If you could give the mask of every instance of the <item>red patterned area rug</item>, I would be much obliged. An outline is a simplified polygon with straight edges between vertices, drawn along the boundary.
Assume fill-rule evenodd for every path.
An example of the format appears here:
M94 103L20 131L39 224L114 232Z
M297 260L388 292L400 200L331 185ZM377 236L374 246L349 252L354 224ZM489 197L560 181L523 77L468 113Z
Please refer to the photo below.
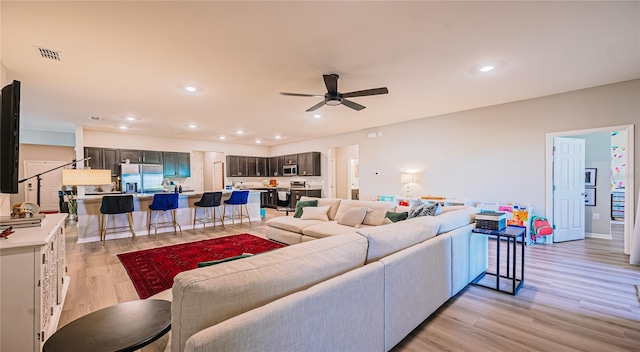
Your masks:
M140 298L144 299L172 287L174 277L180 272L197 268L198 262L217 260L248 253L255 254L283 247L284 245L248 234L239 234L224 237L156 248L126 253L122 253L117 255L125 268Z

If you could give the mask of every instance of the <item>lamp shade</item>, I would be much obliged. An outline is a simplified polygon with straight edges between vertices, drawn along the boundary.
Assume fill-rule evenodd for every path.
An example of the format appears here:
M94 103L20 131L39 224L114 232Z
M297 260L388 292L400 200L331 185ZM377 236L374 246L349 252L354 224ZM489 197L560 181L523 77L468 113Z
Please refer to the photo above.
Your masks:
M401 176L401 183L411 183L415 182L414 175L415 174L409 173L402 173Z
M100 185L111 184L111 170L89 169L62 169L62 184L66 186L79 186Z

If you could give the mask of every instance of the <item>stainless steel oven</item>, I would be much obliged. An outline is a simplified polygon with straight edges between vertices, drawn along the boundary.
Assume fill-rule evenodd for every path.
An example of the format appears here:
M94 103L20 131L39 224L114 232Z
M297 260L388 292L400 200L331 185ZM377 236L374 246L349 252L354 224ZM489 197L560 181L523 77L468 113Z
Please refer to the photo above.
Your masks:
M293 176L297 175L297 165L284 165L283 168L283 175L286 176Z

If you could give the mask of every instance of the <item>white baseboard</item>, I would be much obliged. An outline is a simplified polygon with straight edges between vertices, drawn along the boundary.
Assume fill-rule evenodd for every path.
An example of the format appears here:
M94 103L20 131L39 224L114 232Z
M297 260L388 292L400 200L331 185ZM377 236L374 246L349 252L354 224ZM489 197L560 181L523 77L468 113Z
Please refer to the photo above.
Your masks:
M612 238L611 234L590 233L589 233L587 232L585 233L585 237L590 238L608 239L611 240Z

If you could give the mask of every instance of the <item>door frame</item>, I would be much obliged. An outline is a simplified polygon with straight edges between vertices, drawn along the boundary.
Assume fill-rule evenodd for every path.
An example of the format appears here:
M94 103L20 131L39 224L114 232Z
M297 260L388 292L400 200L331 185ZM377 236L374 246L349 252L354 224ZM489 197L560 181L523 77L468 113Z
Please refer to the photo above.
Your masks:
M634 205L635 201L634 178L635 167L634 163L635 157L634 153L635 149L634 138L634 125L621 125L596 128L566 131L546 133L545 167L545 213L550 223L554 225L553 212L553 172L552 168L553 162L553 141L554 137L567 137L577 135L609 131L627 131L627 152L625 157L625 161L628 169L626 176L625 201L625 209L630 209L629 216L625 216L624 227L624 254L630 254L630 247L634 224L634 216L633 212L635 209Z

